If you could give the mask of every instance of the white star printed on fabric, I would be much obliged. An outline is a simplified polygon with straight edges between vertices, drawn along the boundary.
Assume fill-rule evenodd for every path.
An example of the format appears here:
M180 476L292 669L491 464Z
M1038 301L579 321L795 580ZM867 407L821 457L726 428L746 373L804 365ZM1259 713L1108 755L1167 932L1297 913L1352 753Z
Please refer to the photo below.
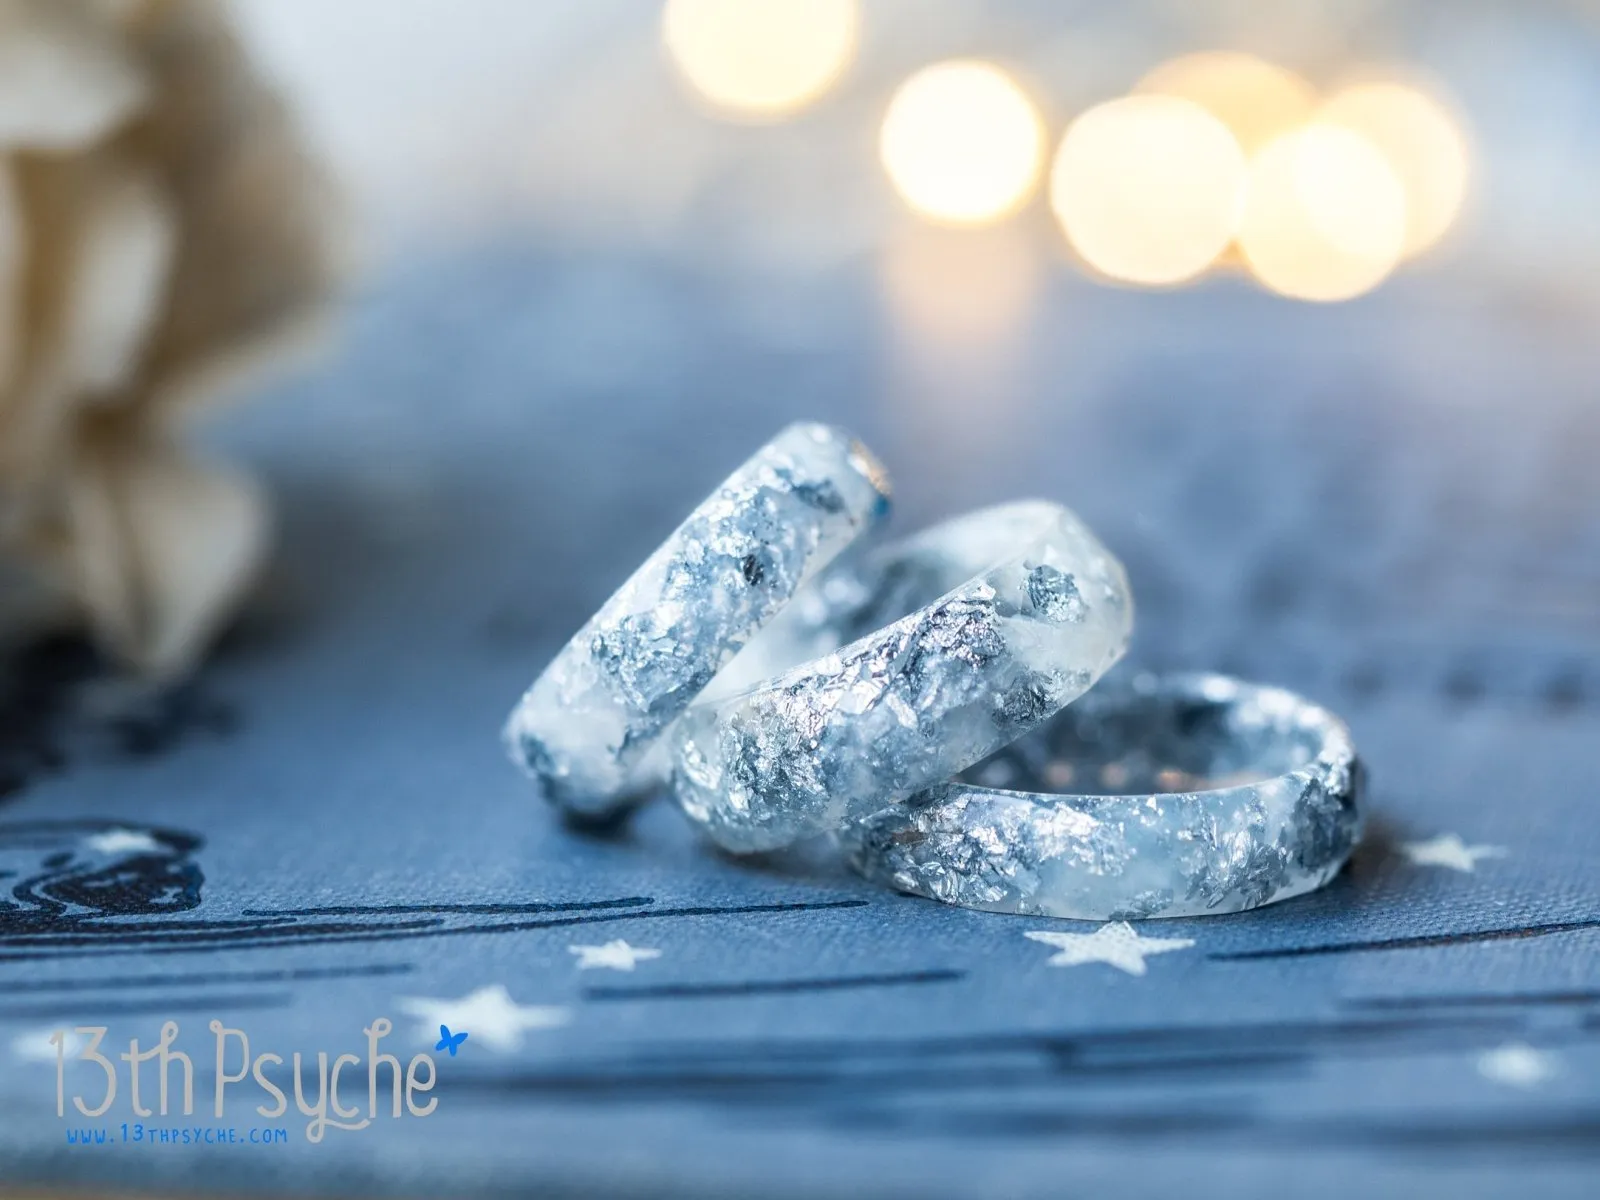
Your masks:
M1125 920L1105 924L1092 934L1075 934L1052 931L1027 931L1024 936L1057 948L1058 952L1047 961L1052 966L1074 966L1089 963L1105 963L1131 975L1142 976L1147 972L1145 957L1190 948L1195 944L1193 939L1174 938L1170 939L1141 937Z
M1549 1080L1560 1072L1555 1056L1521 1042L1513 1042L1483 1053L1477 1061L1477 1069L1480 1075L1493 1082L1523 1089L1531 1089Z
M1443 867L1462 872L1472 873L1480 859L1504 856L1507 852L1503 847L1484 845L1467 846L1457 834L1441 834L1425 841L1401 844L1400 849L1410 862L1417 865Z
M622 939L615 939L598 946L590 945L568 945L569 952L578 957L577 967L581 970L592 969L610 969L633 972L638 962L660 958L663 952L658 949L635 947Z
M553 1028L566 1024L570 1019L570 1011L564 1007L522 1006L515 1004L504 985L491 985L459 999L404 997L399 1000L401 1010L421 1021L424 1034L436 1041L440 1025L446 1026L454 1033L469 1033L469 1041L481 1043L503 1053L520 1048L524 1031Z
M163 851L164 847L147 833L125 829L114 829L92 835L85 839L85 845L95 852L110 855L130 853L154 853Z

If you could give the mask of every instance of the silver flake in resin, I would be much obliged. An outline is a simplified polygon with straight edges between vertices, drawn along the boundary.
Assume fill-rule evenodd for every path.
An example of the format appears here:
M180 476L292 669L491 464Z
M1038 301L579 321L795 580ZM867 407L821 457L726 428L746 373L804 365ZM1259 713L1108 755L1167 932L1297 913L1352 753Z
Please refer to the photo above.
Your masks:
M1131 631L1132 607L1123 568L1075 516L1057 504L1034 500L975 512L899 542L844 559L822 574L730 666L707 696L688 710L671 734L675 794L683 810L726 849L742 852L774 848L874 811L948 777L1030 730L1087 690L1123 654Z
M673 533L562 650L519 701L506 724L505 739L513 759L542 784L547 798L572 814L598 819L624 810L662 776L656 740L757 630L779 611L811 576L888 513L888 478L869 452L846 432L817 423L792 424L746 462Z
M1193 916L1249 909L1311 891L1333 878L1349 855L1362 831L1361 772L1347 729L1330 713L1288 692L1213 675L1181 675L1101 687L1050 723L953 780L929 788L906 805L885 809L842 830L841 840L852 865L865 876L904 891L976 909L1092 920Z

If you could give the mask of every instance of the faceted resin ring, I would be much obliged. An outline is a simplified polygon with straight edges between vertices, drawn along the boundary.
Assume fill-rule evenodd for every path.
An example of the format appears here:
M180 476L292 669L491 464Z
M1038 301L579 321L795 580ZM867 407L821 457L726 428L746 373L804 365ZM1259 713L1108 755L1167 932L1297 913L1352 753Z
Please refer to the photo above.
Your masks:
M1246 910L1314 890L1336 875L1361 834L1361 771L1346 727L1327 711L1286 691L1205 674L1138 678L1119 687L1102 687L1044 727L952 781L929 788L905 806L886 809L845 829L841 838L851 862L862 874L900 890L976 909L1097 920L1192 916Z
M719 845L737 852L768 850L876 811L961 770L1037 726L1090 687L1123 653L1131 630L1132 608L1123 568L1074 515L1055 503L1034 501L979 511L837 565L819 577L717 682L716 694L689 708L672 733L674 790L681 806Z
M548 799L575 816L601 819L625 810L664 775L650 753L659 736L755 632L786 604L803 582L888 512L888 482L880 466L859 442L837 428L803 422L787 428L746 462L672 534L562 650L523 696L506 723L505 738L512 758L541 783Z

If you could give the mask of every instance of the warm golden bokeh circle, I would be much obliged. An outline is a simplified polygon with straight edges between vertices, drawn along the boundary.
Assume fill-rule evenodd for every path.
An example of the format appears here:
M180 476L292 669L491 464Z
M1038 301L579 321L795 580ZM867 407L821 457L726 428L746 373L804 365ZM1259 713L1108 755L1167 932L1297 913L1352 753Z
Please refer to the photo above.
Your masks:
M1468 138L1455 112L1428 88L1394 80L1354 84L1321 102L1311 84L1293 72L1246 52L1208 51L1175 57L1145 74L1130 95L1095 106L1071 122L1056 151L1049 177L1050 204L1072 248L1087 266L1109 279L1151 287L1194 279L1216 263L1243 264L1263 286L1282 295L1314 301L1343 300L1374 288L1405 258L1436 244L1457 221L1471 174ZM1009 73L992 62L958 58L926 66L905 80L891 98L878 135L879 157L892 186L911 210L935 224L970 228L996 224L1022 208L1035 193L1044 167L1045 128L1035 103ZM859 0L667 0L661 21L664 47L692 89L724 114L769 120L797 111L830 90L856 54L861 16ZM929 258L923 253L894 260L896 278L916 276ZM986 325L963 311L954 324Z
M954 60L928 66L907 79L892 97L880 131L880 157L893 186L911 208L931 220L954 225L982 225L1002 219L1021 207L1035 191L1042 165L1044 128L1035 106L1012 77L994 64L973 60Z
M1338 92L1320 111L1317 119L1346 127L1364 136L1383 153L1404 188L1408 199L1405 253L1412 256L1435 244L1454 223L1466 196L1469 173L1469 148L1462 127L1446 104L1414 86L1396 81L1358 84Z
M1306 300L1331 301L1351 298L1375 287L1391 272L1403 253L1408 225L1405 190L1384 155L1367 139L1340 125L1313 123L1268 143L1252 161L1246 203L1237 241L1251 271L1261 284L1280 294Z
M1210 51L1184 55L1159 65L1140 80L1134 89L1137 94L1161 94L1180 97L1200 105L1228 126L1247 154L1254 153L1269 141L1307 122L1317 103L1316 92L1308 82L1288 70L1247 53L1232 51Z
M1245 159L1237 140L1222 122L1195 103L1165 94L1127 96L1091 108L1070 125L1056 154L1050 180L1050 202L1071 245L1090 266L1112 279L1147 285L1166 285L1183 281L1205 270L1226 249L1238 226L1246 174Z
M734 116L771 119L797 111L827 92L851 62L857 47L859 18L856 0L668 0L662 16L662 37L666 50L688 83L717 109Z

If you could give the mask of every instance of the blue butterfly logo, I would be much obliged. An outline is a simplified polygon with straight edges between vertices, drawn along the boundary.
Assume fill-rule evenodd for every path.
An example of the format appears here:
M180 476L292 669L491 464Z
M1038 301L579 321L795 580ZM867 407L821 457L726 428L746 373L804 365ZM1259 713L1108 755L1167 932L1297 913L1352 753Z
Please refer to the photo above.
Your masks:
M435 1047L436 1052L448 1050L450 1057L455 1057L459 1048L469 1036L467 1032L452 1034L448 1026L441 1024L440 1029L440 1039Z

